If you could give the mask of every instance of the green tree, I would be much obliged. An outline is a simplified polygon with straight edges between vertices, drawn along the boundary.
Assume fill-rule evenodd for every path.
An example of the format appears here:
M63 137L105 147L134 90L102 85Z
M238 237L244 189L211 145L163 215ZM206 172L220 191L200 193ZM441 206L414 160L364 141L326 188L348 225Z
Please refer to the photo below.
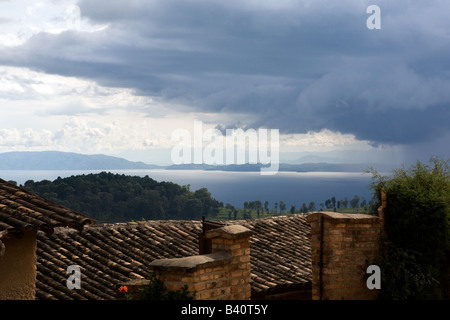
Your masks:
M346 196L344 199L344 200L341 201L341 208L348 208L348 202L349 202Z
M439 288L438 281L442 283L446 274L445 266L446 256L450 249L450 233L449 229L450 209L450 169L449 160L445 161L433 157L427 164L419 162L407 169L403 168L394 170L392 176L383 176L374 170L368 170L373 176L372 187L377 197L378 202L376 207L380 206L380 198L381 190L386 191L387 201L385 216L385 228L389 242L397 251L401 249L402 254L397 254L396 257L403 257L403 262L414 261L414 264L408 263L401 263L404 270L392 268L393 272L384 275L386 281L396 276L402 270L404 278L410 273L409 279L416 279L426 277L434 279L437 281L428 281L425 286L420 286L420 290L410 290L411 287L419 288L416 286L403 286L395 288L396 292L383 292L384 296L391 296L401 291L403 296L409 299L438 299L443 296L441 288ZM384 261L388 265L394 258L389 246ZM404 257L409 257L406 261Z
M202 188L194 192L194 197L200 200L202 204L202 214L205 216L213 216L211 217L217 216L219 209L220 205L219 202L211 197L211 193L206 189L208 188Z
M364 208L364 211L368 212L367 211L367 205L368 207L366 199L363 197L361 201L361 202L360 206Z
M64 182L57 185L56 190L57 196L61 199L65 200L68 196L74 192L74 189L66 183L65 184Z
M280 212L284 212L286 209L286 204L282 201L280 201Z
M260 214L263 208L262 202L258 200L258 201L255 202L255 206L257 213L257 217L260 218Z
M295 205L291 205L290 212L292 214L294 214L296 210L296 209Z
M270 202L266 201L264 203L264 209L268 214L269 210L269 203Z
M308 212L308 208L305 202L302 204L302 206L300 210L302 213L306 213Z
M231 214L234 212L235 208L234 206L228 203L225 206L225 207L228 212L228 219L231 220Z
M331 199L331 201L333 208L336 208L336 198L333 196Z
M202 215L203 210L202 206L203 208L202 202L198 199L193 198L188 200L185 206L185 217L188 219L200 219Z
M11 185L17 186L18 185L16 181L12 180L9 180L8 183L13 184Z
M357 195L356 194L352 200L350 200L350 204L351 208L357 208L359 207L360 197Z

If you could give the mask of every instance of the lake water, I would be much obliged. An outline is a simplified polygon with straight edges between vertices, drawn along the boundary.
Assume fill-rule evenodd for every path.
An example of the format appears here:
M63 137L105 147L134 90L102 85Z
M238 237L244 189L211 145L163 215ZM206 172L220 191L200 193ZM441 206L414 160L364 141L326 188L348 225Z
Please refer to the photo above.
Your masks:
M147 175L157 181L170 181L182 185L190 184L193 191L205 187L210 191L213 197L225 204L229 203L237 207L243 207L243 202L258 200L269 201L271 208L275 202L284 201L289 209L292 204L299 208L303 202L315 201L317 209L319 204L334 196L338 201L347 197L349 201L356 195L369 201L374 193L368 188L372 175L352 172L280 172L276 175L268 176L263 176L258 172L205 171L201 170L107 170L109 172L142 177ZM52 181L59 177L63 178L68 176L101 172L105 170L60 171L18 170L0 170L0 177L4 180L13 180L22 185L28 180L40 181L46 179Z

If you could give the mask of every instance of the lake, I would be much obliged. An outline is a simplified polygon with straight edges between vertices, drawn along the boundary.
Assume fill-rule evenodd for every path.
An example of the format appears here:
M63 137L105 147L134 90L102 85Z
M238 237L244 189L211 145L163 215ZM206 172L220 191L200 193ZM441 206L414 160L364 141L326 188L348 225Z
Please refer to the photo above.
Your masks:
M243 207L243 202L256 200L269 201L270 207L276 202L284 201L289 209L292 204L299 208L303 202L315 201L317 209L319 204L334 196L338 201L347 197L349 201L356 195L369 201L372 197L373 192L369 189L371 178L370 174L350 172L279 172L275 175L269 176L263 176L258 172L205 171L201 170L153 170L143 169L141 170L107 170L109 172L142 177L147 175L157 181L170 181L182 185L190 184L193 191L205 187L210 191L213 197L225 204L229 203L239 208ZM13 180L22 185L28 180L40 181L46 179L52 181L59 177L63 178L68 176L102 172L106 170L72 170L67 171L35 170L0 170L0 177L4 180Z

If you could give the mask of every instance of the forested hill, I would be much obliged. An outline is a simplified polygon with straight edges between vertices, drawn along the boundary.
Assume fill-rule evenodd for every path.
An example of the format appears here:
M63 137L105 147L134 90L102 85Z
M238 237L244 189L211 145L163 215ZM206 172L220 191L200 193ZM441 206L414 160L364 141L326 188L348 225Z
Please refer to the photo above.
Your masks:
M131 176L101 172L103 173L74 176L66 178L59 178L53 181L45 180L39 182L27 181L22 187L29 191L79 212L84 213L97 220L97 223L112 222L125 222L134 220L185 219L194 219L199 220L203 216L211 217L217 214L219 209L223 204L212 198L206 187L192 192L188 186L183 186L170 182L158 182L147 176L143 177Z

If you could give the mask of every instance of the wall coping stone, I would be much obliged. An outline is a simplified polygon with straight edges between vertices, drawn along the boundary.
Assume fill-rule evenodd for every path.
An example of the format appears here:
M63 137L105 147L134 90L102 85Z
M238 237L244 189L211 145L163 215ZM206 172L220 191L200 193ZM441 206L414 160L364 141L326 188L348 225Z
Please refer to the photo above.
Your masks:
M322 216L328 221L332 223L363 223L380 222L380 218L377 216L366 214L341 213L333 212L321 211L323 212L314 212L307 216L306 219L309 223L310 222L316 221Z
M247 228L243 226L239 225L229 225L223 227L207 231L205 234L206 238L210 239L214 238L219 237L226 239L236 239L250 237L251 233L251 231Z
M223 262L232 260L232 255L225 251L219 251L209 254L199 255L180 258L166 259L156 259L150 263L150 268L154 270L160 270L162 269L171 271L186 272L192 273L201 268L217 266L223 264Z

